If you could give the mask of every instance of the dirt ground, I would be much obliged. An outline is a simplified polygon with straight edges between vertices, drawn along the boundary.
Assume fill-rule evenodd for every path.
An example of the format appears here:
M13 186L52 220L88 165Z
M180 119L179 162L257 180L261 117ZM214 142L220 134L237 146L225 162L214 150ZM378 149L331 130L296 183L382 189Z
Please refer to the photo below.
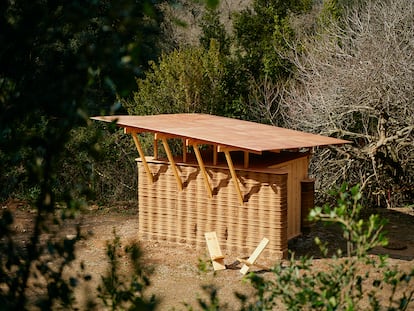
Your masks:
M148 290L147 294L155 294L159 301L159 310L187 310L185 303L197 309L197 298L206 296L202 289L203 285L214 284L219 290L220 301L228 304L230 310L236 310L239 303L234 294L236 292L247 294L252 293L250 286L245 282L238 269L229 269L213 273L208 257L207 250L197 250L187 245L171 243L164 241L139 241L144 253L144 262L146 266L154 268L150 279L151 285ZM113 228L121 238L122 246L137 241L138 229L137 208L133 202L117 203L115 207L100 207L92 205L68 226L69 232L73 229L73 223L80 222L83 233L91 233L89 238L79 242L77 253L77 263L72 265L73 271L77 271L79 262L83 261L86 269L92 276L87 289L83 288L78 294L80 301L91 295L108 267L106 253L106 244L113 239ZM396 265L408 271L414 264L414 211L413 207L390 209L375 209L376 213L389 220L386 228L390 242L388 247L379 247L373 251L373 255L380 254L388 254L390 265ZM313 267L323 267L330 259L321 259L318 250L313 241L315 236L327 241L335 248L344 246L340 231L336 228L315 224L309 232L289 243L289 249L295 252L296 256L305 255L314 256ZM22 202L10 201L2 205L2 209L12 209L16 216L14 226L16 231L24 238L30 230L34 211ZM235 262L237 256L246 256L250 254L226 254L225 263L229 265ZM266 266L271 266L276 263L270 258L264 258L260 257L257 262ZM207 263L205 272L199 272L199 261Z

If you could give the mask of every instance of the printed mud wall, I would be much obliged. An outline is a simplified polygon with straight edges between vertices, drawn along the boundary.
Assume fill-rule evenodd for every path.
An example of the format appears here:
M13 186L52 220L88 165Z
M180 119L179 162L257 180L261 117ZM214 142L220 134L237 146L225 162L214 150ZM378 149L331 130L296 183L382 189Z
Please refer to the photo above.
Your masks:
M206 247L204 232L215 231L222 249L224 253L240 256L248 256L257 246L263 237L267 237L270 241L263 254L278 260L287 256L288 226L288 170L284 168L276 168L259 171L237 169L237 175L239 184L244 197L244 205L240 204L229 169L222 167L206 166L213 192L212 199L207 195L202 173L197 165L178 163L177 165L183 185L183 191L178 190L176 179L168 162L147 159L151 171L154 177L154 182L149 184L142 162L138 160L139 235L141 239L162 240L193 245L198 249ZM300 222L300 205L298 218Z

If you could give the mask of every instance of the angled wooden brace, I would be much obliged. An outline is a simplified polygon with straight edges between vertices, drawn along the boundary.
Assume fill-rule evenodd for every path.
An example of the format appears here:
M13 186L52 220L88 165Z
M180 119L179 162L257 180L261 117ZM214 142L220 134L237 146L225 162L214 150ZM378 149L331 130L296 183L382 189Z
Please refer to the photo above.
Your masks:
M223 150L223 151L225 155L227 162L233 181L236 192L238 195L240 205L243 205L244 203L244 197L240 189L240 188L237 176L232 160L230 153L230 151L226 149Z
M147 174L148 180L151 185L153 182L153 176L146 160L145 155L143 151L142 147L136 132L131 132L134 142L140 156L143 165Z
M216 271L219 270L224 270L227 268L226 267L224 263L224 257L220 248L217 237L216 232L206 232L205 235L206 240L211 260L213 265L213 269Z
M239 260L239 261L244 263L240 271L244 276L247 273L250 267L250 266L255 265L255 262L260 255L263 251L269 242L270 241L266 238L265 239L264 237L255 250L247 260L248 261L243 260Z
M177 183L178 188L181 192L183 190L183 186L177 167L167 141L167 137L164 135L160 135L157 133L156 132L155 139L161 139L163 144L164 149L167 155L167 157L169 161L174 175Z
M208 175L202 158L199 148L198 144L196 143L192 143L193 149L201 171L203 175L205 186L210 198L214 197L213 196L212 189L208 179Z

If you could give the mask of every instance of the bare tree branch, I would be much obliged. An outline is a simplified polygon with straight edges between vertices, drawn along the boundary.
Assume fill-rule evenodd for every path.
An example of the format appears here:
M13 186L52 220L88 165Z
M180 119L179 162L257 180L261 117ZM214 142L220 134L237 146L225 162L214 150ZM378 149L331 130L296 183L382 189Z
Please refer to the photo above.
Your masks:
M288 109L286 123L291 127L348 139L354 142L353 146L347 146L342 149L334 148L317 152L312 165L313 172L321 179L316 185L326 190L344 180L361 183L373 202L383 201L388 206L391 200L395 203L414 200L414 193L411 186L414 182L414 2L410 0L382 0L369 2L364 7L359 7L348 13L347 18L342 24L333 23L316 36L308 37L301 47L306 53L293 52L291 58L298 70L295 85L280 99ZM392 190L402 188L409 189L403 193Z

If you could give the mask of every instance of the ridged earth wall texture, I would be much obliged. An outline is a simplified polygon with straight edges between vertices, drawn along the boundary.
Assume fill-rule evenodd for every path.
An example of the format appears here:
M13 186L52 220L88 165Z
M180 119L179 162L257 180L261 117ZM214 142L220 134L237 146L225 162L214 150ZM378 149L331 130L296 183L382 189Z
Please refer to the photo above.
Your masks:
M169 164L161 162L148 163L154 177L154 182L149 184L143 164L138 160L139 237L143 239L163 240L191 245L198 249L206 248L204 233L212 231L216 232L221 249L224 253L239 256L248 256L257 246L260 241L266 236L270 241L263 254L276 259L281 259L287 256L287 173L257 172L250 170L237 170L238 181L245 200L244 204L240 205L229 169L217 167L206 167L213 193L213 198L209 197L203 176L198 166L178 164L178 168L183 185L183 190L179 192L175 177Z

